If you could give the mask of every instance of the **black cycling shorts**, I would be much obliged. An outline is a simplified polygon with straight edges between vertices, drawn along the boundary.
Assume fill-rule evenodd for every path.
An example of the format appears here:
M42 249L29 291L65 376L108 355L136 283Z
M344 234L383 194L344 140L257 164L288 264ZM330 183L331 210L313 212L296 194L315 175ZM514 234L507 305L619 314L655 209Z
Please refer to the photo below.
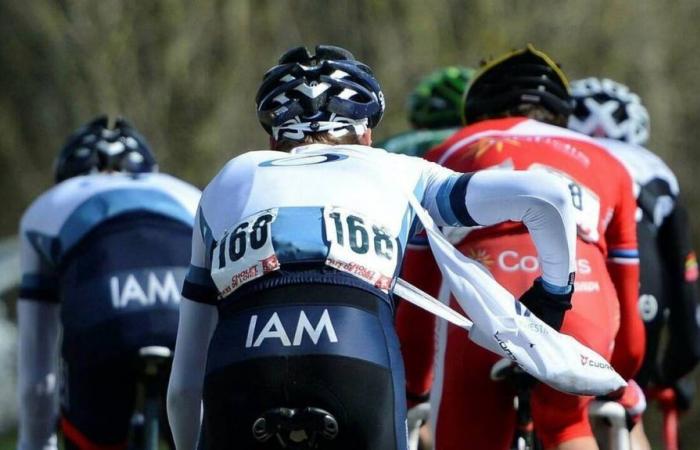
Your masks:
M219 323L210 344L204 390L204 416L201 449L279 449L276 438L264 444L257 443L252 434L253 422L267 410L280 407L293 408L315 407L327 410L337 419L339 432L337 438L318 448L358 450L405 450L407 446L405 418L404 377L399 345L394 331L392 309L387 299L356 287L312 283L280 286L242 296L220 310Z

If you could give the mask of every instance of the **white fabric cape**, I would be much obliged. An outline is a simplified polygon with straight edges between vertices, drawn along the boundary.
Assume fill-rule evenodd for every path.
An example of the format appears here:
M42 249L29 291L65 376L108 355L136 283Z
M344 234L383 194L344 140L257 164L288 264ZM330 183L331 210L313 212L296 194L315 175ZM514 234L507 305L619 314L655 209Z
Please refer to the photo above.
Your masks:
M469 331L469 338L479 345L501 356L511 359L530 375L560 391L578 395L603 395L625 386L625 382L604 358L572 337L556 331L534 315L521 304L484 269L475 261L463 255L449 243L412 193L406 193L410 203L427 232L430 246L443 277L460 306L472 320L473 324L465 317L402 280L397 283L394 292L409 301Z

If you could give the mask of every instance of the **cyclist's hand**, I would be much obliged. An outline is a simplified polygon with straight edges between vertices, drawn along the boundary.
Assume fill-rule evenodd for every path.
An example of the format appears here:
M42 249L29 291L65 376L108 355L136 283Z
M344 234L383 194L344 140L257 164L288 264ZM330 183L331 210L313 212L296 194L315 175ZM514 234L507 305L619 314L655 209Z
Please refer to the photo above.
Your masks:
M533 286L529 289L520 297L520 301L533 313L539 318L557 331L561 329L565 313L568 310L572 308L571 299L573 292L573 285L570 292L565 294L557 294L549 292L545 289L542 280L539 278L534 281Z
M620 389L600 398L603 400L614 401L620 404L625 408L627 424L628 429L631 430L641 419L642 415L646 409L647 404L644 392L634 379L627 380L628 385L624 388Z

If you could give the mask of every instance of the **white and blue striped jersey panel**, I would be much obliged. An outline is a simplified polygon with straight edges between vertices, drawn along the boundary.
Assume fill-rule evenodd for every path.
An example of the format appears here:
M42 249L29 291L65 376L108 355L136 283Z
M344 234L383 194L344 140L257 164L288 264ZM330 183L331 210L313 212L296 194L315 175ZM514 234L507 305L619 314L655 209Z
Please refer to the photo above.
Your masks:
M57 281L56 268L62 257L93 229L105 221L130 212L147 212L165 216L192 226L200 194L198 189L169 175L154 173L134 175L113 173L109 174L93 174L71 178L51 188L36 199L25 212L20 223L20 252L22 276L21 293L44 292L55 290Z
M231 160L212 181L203 193L193 239L192 266L186 282L204 287L212 285L210 276L212 248L225 232L247 217L269 208L279 208L278 217L272 225L272 233L276 242L294 243L288 251L275 246L282 263L295 259L304 260L324 260L328 249L322 234L322 208L329 206L341 207L369 218L381 224L394 236L398 237L401 255L405 248L415 216L409 206L406 193L411 192L420 200L438 224L454 226L470 221L464 205L466 182L460 174L421 159L389 153L381 149L355 145L333 146L315 144L295 149L291 154L273 151L249 152ZM454 190L460 190L461 194L453 195Z

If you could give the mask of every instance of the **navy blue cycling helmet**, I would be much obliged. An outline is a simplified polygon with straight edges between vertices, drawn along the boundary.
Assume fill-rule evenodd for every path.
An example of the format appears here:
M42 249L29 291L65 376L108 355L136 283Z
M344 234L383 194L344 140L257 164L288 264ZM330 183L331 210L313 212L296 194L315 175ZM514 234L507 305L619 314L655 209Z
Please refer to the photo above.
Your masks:
M322 132L329 132L341 135L352 129L358 134L363 134L366 129L375 127L381 120L385 106L384 97L379 84L368 66L356 60L350 52L340 47L320 45L315 47L315 55L311 55L305 47L293 48L282 55L278 64L267 71L256 96L257 113L259 121L268 133L276 139L303 140L306 135Z
M107 115L102 115L76 130L66 141L55 163L55 179L57 183L69 178L94 172L105 171L117 171L131 173L157 172L157 164L149 145L140 133L126 120L122 118L117 118L114 127L110 128Z

